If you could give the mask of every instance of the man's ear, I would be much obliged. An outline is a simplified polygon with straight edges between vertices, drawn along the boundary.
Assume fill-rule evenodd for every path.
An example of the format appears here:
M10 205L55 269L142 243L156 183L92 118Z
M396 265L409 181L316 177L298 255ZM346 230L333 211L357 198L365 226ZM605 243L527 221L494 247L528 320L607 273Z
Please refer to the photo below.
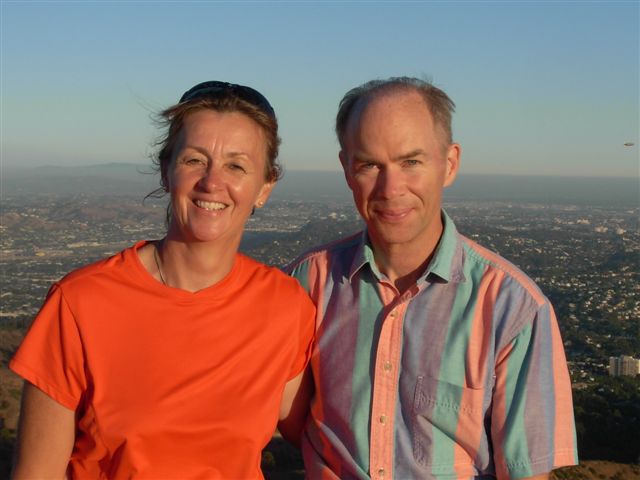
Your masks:
M458 143L453 143L447 148L446 157L446 168L444 180L443 187L447 187L453 184L456 178L459 169L461 152L461 147Z
M345 151L341 150L339 153L339 158L343 169L343 173L347 184L350 189L352 189L351 182L351 177L349 171L349 162L348 157Z

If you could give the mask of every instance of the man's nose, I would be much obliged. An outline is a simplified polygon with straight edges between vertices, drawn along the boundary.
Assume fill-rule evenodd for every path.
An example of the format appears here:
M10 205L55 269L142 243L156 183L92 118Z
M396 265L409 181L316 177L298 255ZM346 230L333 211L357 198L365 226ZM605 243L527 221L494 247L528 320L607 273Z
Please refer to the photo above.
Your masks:
M385 199L389 199L397 196L401 194L404 182L401 172L396 169L390 168L384 168L378 173L376 187L378 196Z

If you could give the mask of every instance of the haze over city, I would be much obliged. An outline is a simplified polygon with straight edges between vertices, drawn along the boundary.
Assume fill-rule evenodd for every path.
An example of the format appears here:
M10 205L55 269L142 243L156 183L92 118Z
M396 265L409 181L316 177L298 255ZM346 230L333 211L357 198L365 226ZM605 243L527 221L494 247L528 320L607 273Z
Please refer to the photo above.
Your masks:
M463 145L463 173L605 177L638 177L639 85L639 5L638 1L572 2L120 2L4 1L0 2L0 28L1 166L88 165L112 162L147 163L157 131L149 116L176 101L186 89L203 80L218 79L249 85L267 95L279 117L283 142L280 158L288 170L337 170L339 166L333 124L338 102L347 90L367 80L399 75L425 76L449 93L458 106L454 119L454 138Z

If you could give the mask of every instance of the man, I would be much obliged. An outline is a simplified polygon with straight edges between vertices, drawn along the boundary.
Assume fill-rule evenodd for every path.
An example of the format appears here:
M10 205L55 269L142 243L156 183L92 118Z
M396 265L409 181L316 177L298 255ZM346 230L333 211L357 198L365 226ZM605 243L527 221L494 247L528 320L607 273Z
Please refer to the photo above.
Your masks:
M339 158L357 207L367 226L364 232L305 254L289 268L317 304L317 342L311 363L316 391L301 443L309 479L430 479L547 478L551 469L577 462L570 384L562 343L552 307L533 282L514 266L457 233L452 221L441 208L443 188L452 184L458 172L461 148L451 139L451 115L455 105L444 92L423 81L408 77L366 83L348 92L341 103L335 126L341 148Z

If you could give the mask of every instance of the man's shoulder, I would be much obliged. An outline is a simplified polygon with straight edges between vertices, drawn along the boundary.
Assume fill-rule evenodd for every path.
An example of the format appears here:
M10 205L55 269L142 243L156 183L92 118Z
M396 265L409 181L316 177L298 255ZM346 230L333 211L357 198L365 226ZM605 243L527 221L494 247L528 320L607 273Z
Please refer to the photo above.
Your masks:
M476 267L484 270L483 279L490 275L501 277L504 288L511 288L520 289L537 304L541 305L547 302L546 298L535 281L531 278L518 267L500 255L492 251L463 235L458 234L462 244L465 255L465 262L469 262L465 269L472 269Z
M350 256L352 258L362 241L363 232L359 232L349 236L335 240L331 242L313 247L307 250L286 266L284 267L284 271L288 273L292 272L302 265L320 262L327 262L332 258Z

